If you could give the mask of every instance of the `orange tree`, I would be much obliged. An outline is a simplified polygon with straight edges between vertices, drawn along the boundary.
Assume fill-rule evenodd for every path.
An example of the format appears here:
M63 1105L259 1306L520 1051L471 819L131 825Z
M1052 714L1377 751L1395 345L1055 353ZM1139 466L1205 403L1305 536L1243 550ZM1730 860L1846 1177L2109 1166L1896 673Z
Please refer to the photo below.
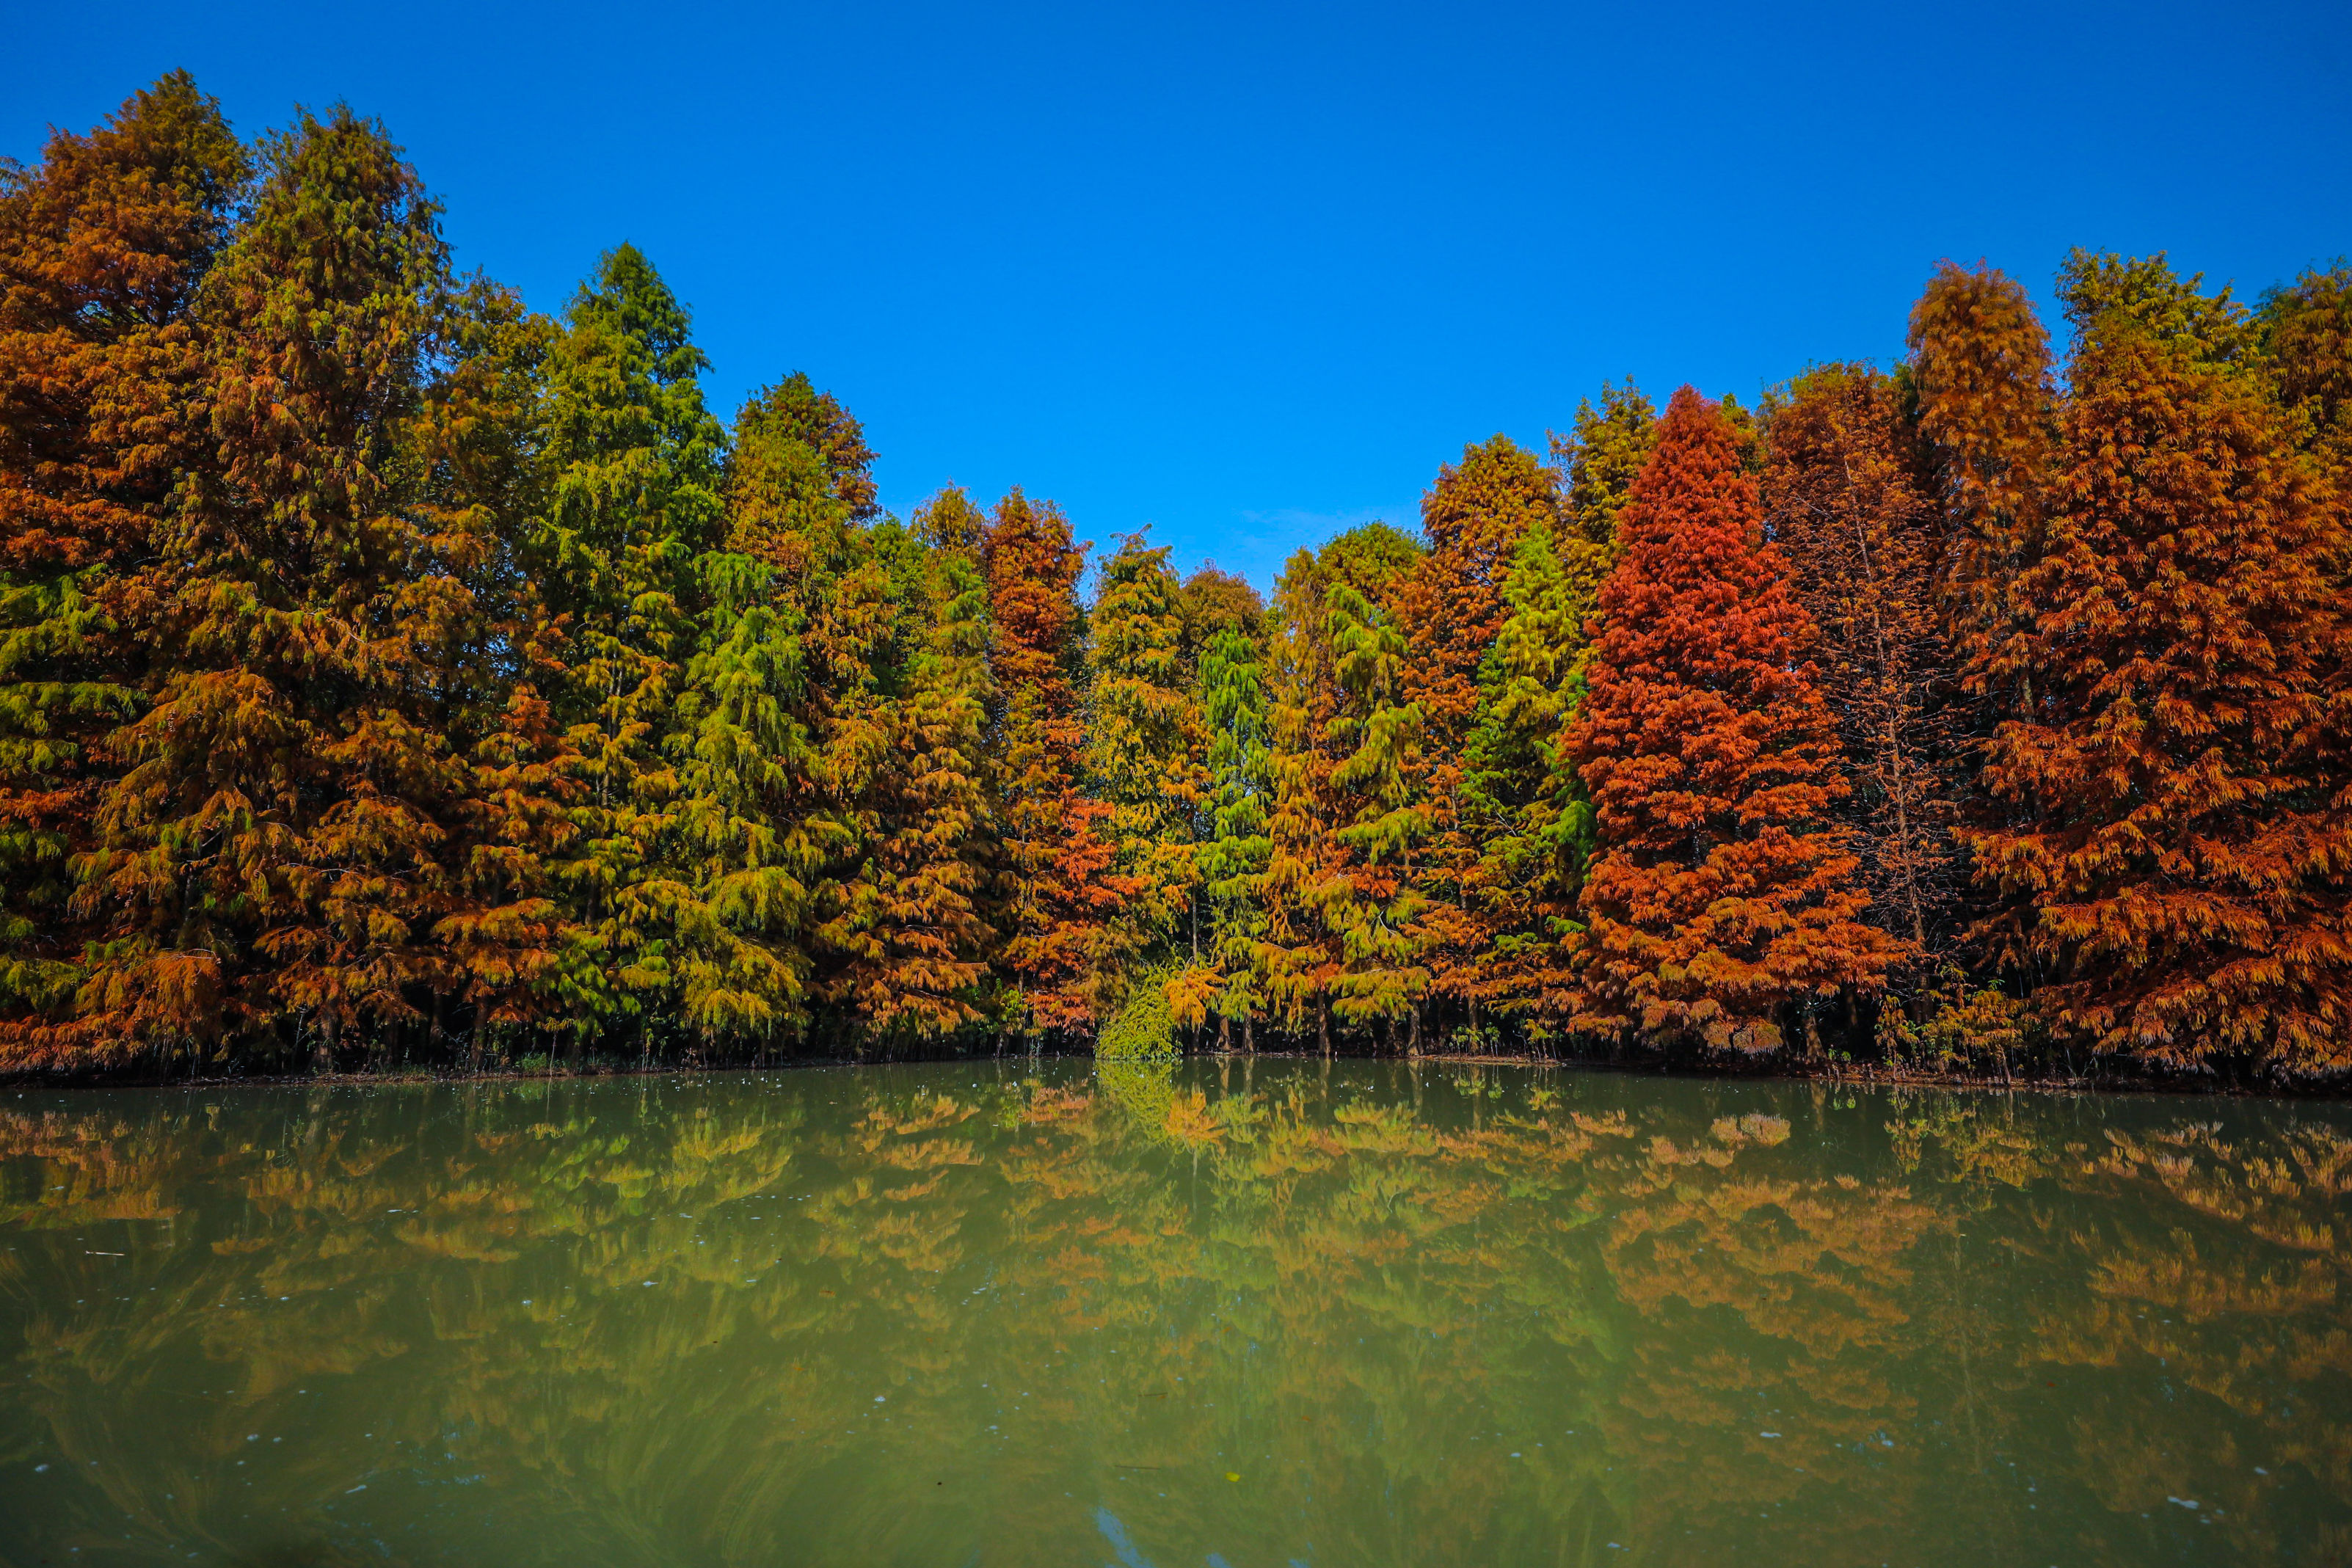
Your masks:
M1014 994L1012 1027L1050 1032L1087 1029L1102 1014L1123 972L1131 940L1119 912L1141 884L1118 871L1107 821L1112 809L1081 790L1084 729L1077 682L1085 671L1085 627L1076 591L1084 555L1057 506L1029 501L1017 486L1000 502L985 534L982 558L990 601L992 674L997 695L991 749L998 830L1000 976Z
M976 1021L989 934L982 914L990 827L982 749L989 683L987 591L977 561L968 549L929 541L953 534L974 514L961 492L950 489L919 510L913 531L886 520L866 538L891 577L893 601L890 633L877 643L873 686L887 739L880 757L864 770L855 807L857 844L816 935L826 958L823 998L859 1029L880 1039L935 1039Z
M2015 579L2037 553L2056 412L2048 339L2021 286L1988 266L1970 271L1945 262L1911 312L1909 370L1917 398L1919 432L1929 446L1949 537L1941 588L1950 639L1969 664L1968 690L1996 717L2032 696L2016 691L2014 640L2025 630L2012 593Z
M54 133L38 166L0 172L0 1064L72 1063L123 1035L104 1015L78 1009L85 945L99 930L69 911L73 856L89 852L95 796L113 769L105 737L138 708L147 663L110 602L146 555L179 472L199 464L204 361L191 308L197 287L229 234L230 209L247 175L247 158L213 102L176 72L135 96L90 134Z
M2075 267L2068 290L2080 329L2046 547L2018 589L2027 624L2014 664L2035 695L2030 710L2000 726L1988 750L1984 783L2015 815L1973 835L1979 867L2021 912L2034 956L2052 977L2036 1000L2055 1026L2096 1046L2179 1067L2241 1051L2289 1073L2352 1064L2352 946L2346 925L2352 841L2352 766L2346 683L2352 629L2339 586L2352 540L2319 476L2293 452L2294 427L2239 338L2243 323L2212 301L2187 306L2161 264Z
M308 1040L319 1063L331 1063L344 1033L364 1025L377 1045L454 999L479 1024L524 1024L541 1019L561 925L540 883L564 767L527 678L541 661L537 617L508 557L533 335L509 296L451 282L435 207L380 129L343 111L270 138L249 222L208 277L204 298L210 452L184 485L149 565L124 597L162 671L153 706L115 740L129 768L106 792L81 902L108 923L86 998L124 1013L139 1042L203 1047L240 1033L266 1048Z

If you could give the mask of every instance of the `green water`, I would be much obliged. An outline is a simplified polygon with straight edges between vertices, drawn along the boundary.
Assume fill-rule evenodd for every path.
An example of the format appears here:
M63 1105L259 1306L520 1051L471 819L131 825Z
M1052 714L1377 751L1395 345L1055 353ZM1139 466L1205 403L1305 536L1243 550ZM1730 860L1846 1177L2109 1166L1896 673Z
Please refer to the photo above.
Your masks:
M1122 1067L1015 1063L441 1087L0 1092L0 1563L1218 1565L2344 1563L2352 1561L2352 1108L2341 1104L1885 1092L1582 1073L1286 1061Z

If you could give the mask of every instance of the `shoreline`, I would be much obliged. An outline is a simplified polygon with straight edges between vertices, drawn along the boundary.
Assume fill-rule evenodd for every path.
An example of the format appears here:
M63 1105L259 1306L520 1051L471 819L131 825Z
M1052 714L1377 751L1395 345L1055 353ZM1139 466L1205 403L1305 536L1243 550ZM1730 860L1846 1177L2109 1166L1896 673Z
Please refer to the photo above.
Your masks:
M1944 1072L1848 1062L1796 1061L1772 1064L1612 1060L1519 1053L1423 1052L1412 1055L1274 1051L1202 1051L1145 1060L1202 1063L1246 1061L1560 1070L1732 1082L1817 1082L1860 1088L2075 1095L2150 1094L2182 1099L2352 1100L2352 1082L2337 1080L2301 1086L2290 1083L2204 1082L2130 1075L2080 1074L2069 1077ZM995 1063L1046 1060L1092 1062L1099 1059L1092 1051L1060 1050L975 1056L800 1056L767 1063L667 1064L651 1066L588 1064L570 1070L464 1070L394 1068L362 1071L165 1075L148 1073L50 1074L37 1071L0 1073L0 1091L376 1087L671 1078L828 1069Z

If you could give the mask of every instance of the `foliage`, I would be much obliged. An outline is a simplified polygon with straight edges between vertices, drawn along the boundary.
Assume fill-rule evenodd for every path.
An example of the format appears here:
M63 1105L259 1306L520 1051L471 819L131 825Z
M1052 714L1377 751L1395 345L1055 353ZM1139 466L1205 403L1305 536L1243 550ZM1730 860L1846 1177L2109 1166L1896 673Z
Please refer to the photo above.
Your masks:
M2154 318L2122 300L2084 321L2074 363L2048 546L2016 590L2031 625L2017 663L2038 695L2033 710L2000 727L1986 755L1985 784L2013 813L1973 835L1979 865L2007 898L2022 902L2031 950L2051 975L2035 1001L2056 1027L2098 1047L2181 1067L2239 1051L2293 1072L2333 1070L2352 1061L2352 952L2345 928L2352 828L2345 693L2352 632L2339 582L2352 541L2343 512L2292 452L2290 429L2263 382L2215 351L2211 320L2236 321L2227 311L2177 308Z
M1630 379L1621 387L1604 382L1599 410L1588 400L1580 401L1570 435L1552 434L1549 444L1554 465L1563 478L1562 533L1557 548L1573 588L1589 604L1614 562L1620 517L1633 483L1657 444L1657 418L1653 405Z
M1167 984L1171 976L1164 970L1143 973L1129 991L1124 1002L1103 1021L1096 1034L1094 1051L1098 1059L1173 1056L1179 1054L1175 1038L1176 1020L1168 998Z
M1148 548L1140 536L1130 536L1103 566L1099 588L1088 622L1089 667L1087 771L1092 794L1110 807L1105 826L1118 873L1135 883L1135 894L1120 917L1132 930L1128 941L1139 951L1177 938L1180 920L1190 910L1198 879L1193 843L1194 823L1204 789L1201 717L1188 689L1180 584L1167 565L1168 547Z
M1506 591L1519 542L1531 531L1555 532L1561 514L1553 476L1532 453L1501 435L1465 449L1459 465L1444 465L1422 504L1425 548L1393 592L1394 620L1406 655L1399 669L1401 695L1417 712L1413 748L1401 759L1422 816L1412 878L1418 903L1416 945L1431 968L1431 985L1440 993L1469 998L1482 988L1477 967L1495 940L1493 889L1480 841L1486 829L1465 776L1490 683L1483 678L1512 608Z
M1255 965L1255 944L1265 936L1264 881L1274 852L1268 821L1275 789L1263 657L1243 631L1229 629L1217 633L1200 657L1197 704L1209 737L1207 761L1208 818L1196 847L1198 885L1207 906L1207 951L1194 960L1198 977L1180 989L1179 1020L1196 1027L1213 1010L1223 1041L1231 1042L1231 1025L1239 1020L1249 1041L1266 1004Z
M1930 450L1949 536L1940 587L1955 647L1968 663L1968 689L1994 720L2032 701L2016 669L2016 640L2024 633L2011 586L2037 553L2057 413L2047 338L2021 286L1986 266L1970 273L1947 262L1940 267L1911 314L1909 374L1916 394L1919 432Z

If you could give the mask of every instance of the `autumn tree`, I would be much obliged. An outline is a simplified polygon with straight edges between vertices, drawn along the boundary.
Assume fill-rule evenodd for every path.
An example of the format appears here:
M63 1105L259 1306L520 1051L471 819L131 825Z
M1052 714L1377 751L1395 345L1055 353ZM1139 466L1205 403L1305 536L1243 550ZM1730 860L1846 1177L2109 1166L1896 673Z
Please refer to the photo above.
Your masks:
M1029 501L1017 486L998 504L985 536L982 559L990 599L992 673L997 694L991 760L995 796L1003 912L999 919L1001 970L1014 995L1013 1027L1046 1033L1083 1029L1100 1017L1123 978L1132 943L1118 913L1141 885L1118 870L1108 825L1111 807L1083 793L1082 678L1086 667L1084 619L1076 591L1084 556L1058 507Z
M1846 789L1837 768L1835 721L1802 658L1814 633L1791 595L1779 553L1762 542L1756 481L1743 470L1738 436L1719 410L1685 386L1671 401L1654 452L1620 518L1620 558L1600 597L1602 629L1583 704L1568 742L1595 803L1599 847L1582 892L1591 943L1583 1025L1755 1052L1778 1048L1796 1006L1848 989L1875 990L1900 946L1860 920L1867 903L1855 860L1829 814Z
M844 880L818 938L835 956L824 997L866 1034L882 1039L937 1039L978 1021L989 935L982 912L991 845L984 734L989 696L987 586L971 546L970 520L981 515L951 486L920 509L911 534L889 523L876 531L877 548L894 568L898 643L876 670L887 744L864 779L857 864Z
M383 1034L417 1019L423 998L454 998L487 1024L537 1018L559 929L525 856L482 879L480 826L475 748L512 722L530 729L530 692L488 658L502 644L530 663L531 637L482 597L500 575L497 496L467 496L512 444L450 424L446 415L512 385L504 371L478 375L477 354L528 355L510 296L453 287L434 206L379 128L341 110L269 139L250 221L215 267L203 292L210 461L189 475L152 561L126 597L163 672L152 706L113 742L129 765L97 815L102 839L78 901L110 925L86 997L132 1019L138 1040L204 1048L237 1032L307 1038L322 1066L356 1026Z
M118 768L106 737L138 710L149 674L148 647L121 618L124 582L147 559L180 473L203 462L204 356L192 307L205 274L227 239L248 161L217 110L184 73L171 73L129 100L91 133L54 132L37 166L0 168L0 1064L72 1063L123 1042L114 1020L79 1009L86 944L100 934L94 914L71 912L75 858L89 852L96 799Z
M1936 603L1944 542L1941 515L1924 490L1898 389L1889 378L1861 365L1819 367L1793 382L1770 416L1764 498L1769 536L1790 568L1790 590L1819 632L1812 652L1821 688L1839 720L1851 792L1837 813L1850 828L1872 903L1871 920L1929 958L1948 948L1964 865L1954 839L1964 741L1952 717L1958 672Z
M1424 940L1435 988L1443 994L1465 996L1475 982L1470 968L1493 938L1481 909L1486 904L1478 823L1466 812L1464 760L1481 705L1481 673L1510 610L1504 591L1517 542L1532 528L1557 528L1559 514L1554 477L1533 453L1499 435L1465 450L1459 465L1445 465L1422 503L1425 549L1394 593L1395 630L1412 656L1400 668L1400 698L1418 710L1417 745L1404 760L1426 818L1426 838L1416 852L1412 874L1423 896Z
M1520 537L1504 592L1511 611L1480 671L1480 702L1464 751L1461 817L1471 827L1478 858L1475 874L1465 879L1485 937L1457 988L1473 1008L1522 1017L1547 1032L1573 1013L1578 946L1577 894L1591 844L1592 814L1585 789L1563 742L1582 698L1589 620L1595 608L1582 581L1561 564L1552 527L1538 519Z
M1255 643L1262 643L1265 635L1265 605L1263 596L1245 579L1220 569L1213 563L1205 563L1184 580L1177 594L1176 604L1181 625L1186 670L1196 671L1204 651L1223 632L1236 631Z
M1919 430L1931 453L1935 483L1948 530L1941 589L1948 637L1967 664L1966 689L1989 716L1977 729L2032 702L2032 693L2020 685L2018 641L2027 630L2014 594L2017 579L2038 557L2056 416L2048 339L2021 286L1987 265L1969 271L1947 261L1941 265L1911 313L1909 339Z
M2122 263L2075 268L2066 298L2079 329L2045 550L2018 586L2027 621L2016 664L2036 695L2032 707L2000 727L1987 753L1986 784L2019 818L1974 835L1979 867L2024 909L2032 956L2052 974L2036 1002L2055 1026L2096 1046L2179 1068L2241 1052L2290 1073L2337 1069L2349 1062L2346 868L2352 851L2345 673L2352 635L2340 591L2348 538L2315 474L2293 457L2293 430L2259 367L2241 362L2245 323L2221 301L2189 302L2162 263Z
M2329 268L2306 270L2293 284L2266 292L2256 314L2264 355L2277 376L2281 398L2301 421L2304 439L2332 474L2339 495L2352 490L2352 267L2340 259Z
M1370 525L1293 558L1276 586L1270 664L1268 727L1274 786L1268 826L1270 851L1263 880L1265 930L1255 945L1257 972L1272 1009L1296 1032L1311 1026L1322 1050L1331 1049L1331 1024L1415 1023L1430 981L1420 927L1426 903L1406 874L1408 858L1427 830L1408 768L1422 714L1402 695L1407 647L1387 602L1405 580L1420 553L1409 539L1382 525Z

